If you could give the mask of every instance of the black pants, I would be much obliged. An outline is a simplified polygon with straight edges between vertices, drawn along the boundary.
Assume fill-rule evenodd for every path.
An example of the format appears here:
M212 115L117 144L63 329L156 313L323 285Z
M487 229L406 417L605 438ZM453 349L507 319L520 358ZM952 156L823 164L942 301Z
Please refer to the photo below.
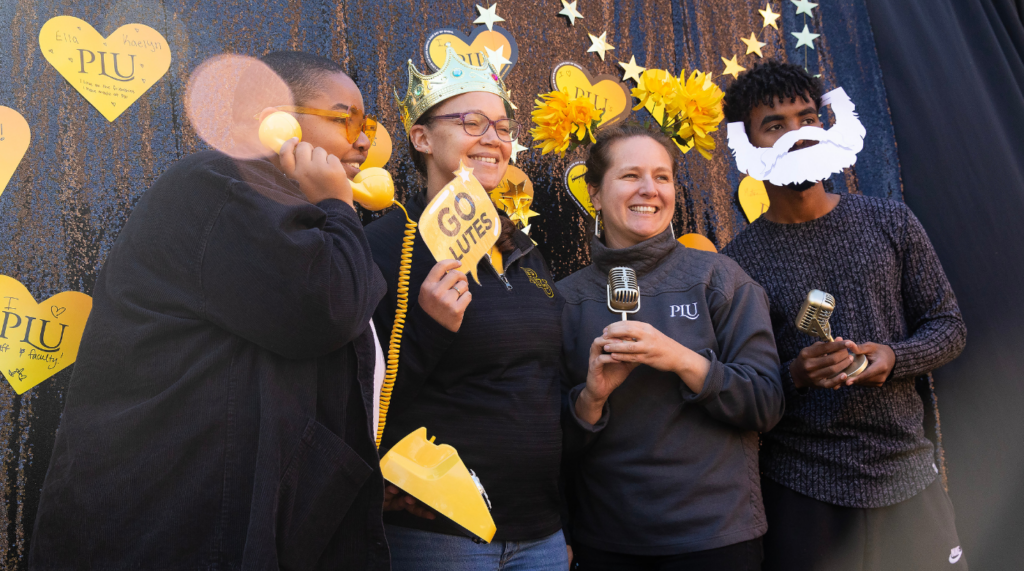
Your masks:
M762 492L769 529L764 538L764 571L966 571L968 567L956 532L952 505L938 478L924 490L912 498L891 506L865 509L841 507L816 500L793 491L766 478L762 478Z
M623 554L604 551L574 542L573 548L573 569L579 571L759 571L763 555L761 538L713 549L677 555L661 556L648 556Z

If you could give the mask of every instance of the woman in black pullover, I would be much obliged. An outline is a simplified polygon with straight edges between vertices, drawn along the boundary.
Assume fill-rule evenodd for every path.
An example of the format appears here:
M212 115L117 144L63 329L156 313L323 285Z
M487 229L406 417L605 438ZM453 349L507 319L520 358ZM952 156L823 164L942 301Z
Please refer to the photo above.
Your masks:
M397 377L380 449L383 456L395 443L422 425L437 442L452 445L487 490L497 531L490 545L475 542L464 529L391 487L384 515L394 570L471 570L500 568L530 571L567 569L567 555L560 522L558 480L561 449L559 372L562 298L555 293L548 267L530 239L502 216L500 273L485 256L476 269L480 284L468 280L455 260L435 261L418 233L413 250L408 308ZM410 93L417 89L432 106L402 104L413 158L427 182L425 192L416 193L406 204L411 219L418 219L427 203L451 180L462 161L489 192L503 180L518 127L511 116L507 93L497 76L488 71L482 81L462 83L462 90L433 89L440 81L476 73L479 68L447 64L427 82L411 69ZM373 316L381 344L386 348L394 320L399 262L405 219L397 209L365 228L375 261L388 282L388 292Z

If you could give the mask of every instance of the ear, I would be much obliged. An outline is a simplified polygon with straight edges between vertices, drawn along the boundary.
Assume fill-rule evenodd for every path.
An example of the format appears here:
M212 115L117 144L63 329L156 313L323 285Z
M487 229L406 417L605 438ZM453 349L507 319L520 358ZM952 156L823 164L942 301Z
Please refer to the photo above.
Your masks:
M596 210L601 210L601 204L599 194L600 189L592 185L588 184L587 187L591 202L593 206Z
M418 151L424 154L432 154L432 144L429 132L425 125L421 124L411 126L409 137L414 148Z
M268 116L278 111L278 109L271 107L265 107L260 113L258 117L259 123L262 123L264 119Z

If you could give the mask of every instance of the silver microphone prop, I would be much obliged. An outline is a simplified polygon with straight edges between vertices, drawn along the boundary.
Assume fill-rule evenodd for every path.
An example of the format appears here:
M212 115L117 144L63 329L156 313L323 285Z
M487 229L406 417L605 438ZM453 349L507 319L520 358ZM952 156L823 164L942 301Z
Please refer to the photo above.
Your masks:
M810 291L799 309L795 323L797 330L827 342L833 342L829 320L835 308L836 302L833 296L820 290L815 289ZM868 362L864 355L856 355L852 364L844 370L848 377L852 378L860 374L867 368Z
M640 295L635 271L628 267L615 267L610 270L608 275L607 296L607 303L610 311L622 314L622 321L627 320L627 314L636 313L640 307Z

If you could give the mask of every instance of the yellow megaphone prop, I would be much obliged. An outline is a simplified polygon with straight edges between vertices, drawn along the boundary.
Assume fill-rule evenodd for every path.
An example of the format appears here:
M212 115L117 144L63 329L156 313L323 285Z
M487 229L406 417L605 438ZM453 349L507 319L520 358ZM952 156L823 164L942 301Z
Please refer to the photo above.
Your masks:
M383 477L422 502L489 543L496 532L496 527L490 513L486 493L476 477L461 460L455 448L446 444L435 445L432 438L428 441L426 437L427 429L422 426L399 441L380 461Z
M377 211L388 207L394 204L394 184L391 176L384 168L375 167L362 170L351 182L354 200L368 210ZM302 139L302 131L298 122L290 113L278 111L267 116L261 123L259 129L259 139L263 145L278 153L285 142L292 138Z

